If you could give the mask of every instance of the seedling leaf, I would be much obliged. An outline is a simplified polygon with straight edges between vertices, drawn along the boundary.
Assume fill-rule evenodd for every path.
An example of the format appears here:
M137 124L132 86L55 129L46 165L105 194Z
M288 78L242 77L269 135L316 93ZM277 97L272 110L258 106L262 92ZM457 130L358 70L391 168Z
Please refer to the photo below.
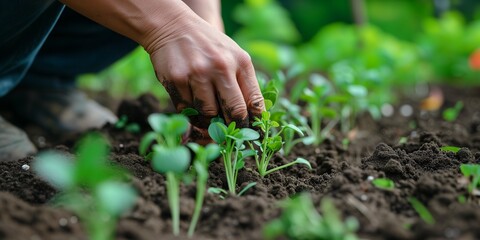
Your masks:
M299 164L303 164L308 166L309 169L312 169L311 165L309 161L303 158L298 157L295 161L295 163Z
M188 169L190 162L190 153L186 147L182 146L178 146L174 148L167 148L163 146L156 145L154 151L152 161L152 165L155 171L162 173L172 172L177 174L184 173Z
M250 183L246 186L239 192L238 196L242 196L246 191L253 187L258 183L256 182L252 182Z
M292 124L288 124L284 127L290 129L292 129L293 130L301 136L303 137L304 135L304 133L296 126Z
M247 128L244 128L240 129L241 140L248 141L250 141L258 139L260 137L259 133L251 129Z
M460 147L450 146L444 146L439 148L441 149L441 150L445 152L451 152L456 153L461 149Z
M141 140L139 146L139 153L143 156L145 156L147 152L148 148L152 142L156 139L156 135L157 136L155 132L148 132Z
M378 188L387 190L391 190L395 188L395 185L393 181L387 178L377 178L372 181L372 183L373 185Z
M199 113L196 109L192 108L186 108L182 110L181 113L182 114L185 116L189 117L190 116L194 116L199 115Z
M435 220L429 211L424 204L414 197L411 197L407 199L410 202L412 206L419 215L422 220L431 225L435 223Z
M156 132L163 133L164 131L165 126L167 122L167 116L157 113L155 113L148 116L148 122L151 127L155 133Z
M223 123L217 122L213 122L213 123L209 125L208 132L210 136L216 143L220 144L224 142L226 138L227 128Z
M132 207L135 202L137 195L133 188L128 185L124 183L111 181L107 181L99 185L96 190L96 195L100 204L100 208L108 212L109 214L117 217L124 212Z
M55 187L59 189L68 189L74 185L74 166L73 162L69 161L66 156L60 153L52 151L47 151L39 154L36 159L33 166L34 170L43 178Z

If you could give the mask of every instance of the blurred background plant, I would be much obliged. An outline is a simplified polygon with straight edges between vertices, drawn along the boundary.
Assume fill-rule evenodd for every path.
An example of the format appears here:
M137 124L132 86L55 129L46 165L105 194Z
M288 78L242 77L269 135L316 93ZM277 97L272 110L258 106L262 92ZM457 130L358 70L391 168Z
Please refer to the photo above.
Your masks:
M395 96L391 91L398 86L409 86L435 81L458 84L476 84L480 78L480 72L473 67L475 50L480 49L480 3L475 0L411 0L407 1L351 0L325 1L310 0L233 0L222 2L226 32L250 53L258 71L269 77L281 70L285 73L287 82L294 82L298 89L308 85L311 73L322 74L333 83L335 95L356 97L362 99L351 111L359 112L368 111L378 118L380 114L379 108L382 104L392 102ZM138 48L128 56L101 73L81 76L78 82L79 86L85 89L105 91L116 98L134 97L142 93L150 92L160 98L165 105L169 102L167 94L157 82L147 55L142 49ZM302 91L291 90L292 102L297 103Z

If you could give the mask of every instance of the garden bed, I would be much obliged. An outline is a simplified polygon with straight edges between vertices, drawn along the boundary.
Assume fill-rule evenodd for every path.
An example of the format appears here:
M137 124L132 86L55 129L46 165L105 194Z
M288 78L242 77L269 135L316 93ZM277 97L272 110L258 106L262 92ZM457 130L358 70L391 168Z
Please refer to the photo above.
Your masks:
M262 239L262 230L265 224L281 214L278 201L302 192L309 192L316 206L325 195L331 198L344 217L353 216L361 223L357 234L363 239L480 239L480 207L478 197L469 197L458 166L463 163L480 163L480 89L457 89L443 88L446 101L444 106L452 106L460 99L465 106L457 120L451 123L443 121L440 112L423 112L417 109L419 102L407 101L416 109L411 117L403 117L397 112L391 117L376 121L365 115L359 119L355 135L347 149L341 143L342 137L326 141L318 147L297 145L289 156L276 156L272 164L283 164L301 156L311 163L313 171L300 164L271 174L262 179L248 162L247 169L240 172L237 183L241 187L251 182L257 182L256 186L246 192L244 196L221 199L216 195L207 194L200 221L194 239ZM17 161L0 163L0 239L87 239L86 234L76 217L70 212L52 207L48 203L56 193L55 189L37 177L32 171L21 168L25 164L30 165L33 157ZM150 164L138 155L138 142L141 136L118 130L111 126L106 126L102 130L109 138L112 145L112 160L132 172L132 181L140 196L134 209L120 220L115 239L172 239L169 208L165 191L164 177L151 169ZM121 111L140 123L155 108L155 101L144 97L141 103L133 101L124 104ZM181 188L181 230L185 233L194 207L195 186L190 184ZM426 224L408 202L408 198L413 196L424 203L436 220L434 225ZM224 170L221 161L215 161L210 168L209 186L226 187ZM394 190L384 190L374 187L369 180L369 176L391 178L395 183ZM72 146L76 139L70 139L54 147L59 150L72 153ZM443 146L457 146L463 148L456 153L439 150ZM459 203L459 196L467 197L466 202ZM399 143L403 136L408 141ZM185 234L177 239L186 239ZM332 136L341 136L335 132Z

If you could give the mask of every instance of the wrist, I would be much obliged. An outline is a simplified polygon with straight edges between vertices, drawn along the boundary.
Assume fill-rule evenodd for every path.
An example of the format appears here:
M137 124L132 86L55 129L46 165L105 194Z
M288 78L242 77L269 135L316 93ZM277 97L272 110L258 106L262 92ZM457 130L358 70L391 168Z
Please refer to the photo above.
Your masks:
M175 2L171 8L167 10L163 9L158 9L158 11L153 12L147 16L141 23L142 33L136 41L151 55L154 51L162 46L171 39L181 35L184 32L191 28L192 17L196 15L184 4Z

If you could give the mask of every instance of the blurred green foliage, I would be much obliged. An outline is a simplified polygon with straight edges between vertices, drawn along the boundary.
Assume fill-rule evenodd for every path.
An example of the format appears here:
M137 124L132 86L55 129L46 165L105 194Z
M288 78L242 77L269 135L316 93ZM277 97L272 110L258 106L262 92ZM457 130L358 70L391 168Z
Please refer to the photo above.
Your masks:
M391 95L390 84L409 85L430 80L444 80L451 83L475 84L480 72L471 70L468 64L468 57L475 49L480 48L480 33L479 4L471 0L462 0L452 1L453 6L464 11L465 17L457 12L448 12L438 19L434 17L433 0L402 1L364 0L368 24L362 28L352 24L352 11L349 0L328 1L308 0L232 0L222 2L224 19L227 33L231 36L246 50L250 53L258 70L270 75L280 70L287 72L296 72L294 78L302 78L313 72L319 72L336 81L340 78L348 77L350 82L363 84L370 90L368 95L380 102L385 102ZM106 91L111 95L119 98L136 96L144 92L151 92L168 103L168 95L156 80L148 55L139 47L131 54L101 73L81 76L78 83L83 88Z

